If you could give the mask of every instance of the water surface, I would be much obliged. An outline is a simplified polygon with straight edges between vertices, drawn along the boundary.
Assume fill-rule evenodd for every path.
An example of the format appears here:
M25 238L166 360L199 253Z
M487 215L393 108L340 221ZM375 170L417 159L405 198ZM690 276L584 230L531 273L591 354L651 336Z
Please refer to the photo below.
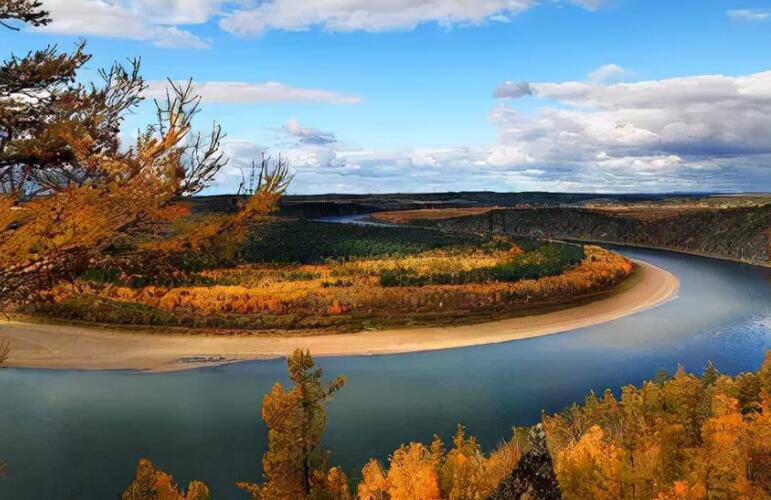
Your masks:
M510 435L511 426L535 423L542 410L553 412L584 397L585 392L640 382L662 368L672 372L679 362L690 371L699 371L710 358L722 371L733 374L758 368L765 350L771 348L771 271L756 267L658 251L617 248L624 254L649 261L673 272L681 281L679 298L661 307L615 321L562 334L486 346L389 356L326 358L317 360L330 377L343 372L349 381L329 408L329 424L323 443L333 451L332 460L353 474L373 455L383 459L401 443L413 440L429 441L435 433L448 440L460 422L489 449ZM260 480L260 459L266 445L266 432L260 418L261 399L275 381L287 382L284 360L273 360L165 374L0 369L0 458L8 463L6 479L0 480L0 499L114 499L131 480L138 457L147 457L185 484L193 478L208 481L216 499L246 498L230 485L238 480Z

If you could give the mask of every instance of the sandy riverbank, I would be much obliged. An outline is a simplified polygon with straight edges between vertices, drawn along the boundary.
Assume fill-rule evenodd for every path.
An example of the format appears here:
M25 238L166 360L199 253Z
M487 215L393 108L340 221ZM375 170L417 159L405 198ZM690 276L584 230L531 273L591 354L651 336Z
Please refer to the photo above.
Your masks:
M390 329L346 334L327 334L315 336L269 336L255 335L233 336L156 334L126 332L88 327L25 323L10 321L0 322L0 335L10 341L11 352L5 366L62 369L135 369L155 371L171 371L242 360L272 358L286 355L298 347L309 348L314 356L369 355L424 351L502 342L563 332L609 321L654 307L675 298L679 287L678 279L668 271L641 261L636 261L640 275L633 286L588 304L538 315L518 317L473 325ZM184 358L208 358L205 362L182 362Z

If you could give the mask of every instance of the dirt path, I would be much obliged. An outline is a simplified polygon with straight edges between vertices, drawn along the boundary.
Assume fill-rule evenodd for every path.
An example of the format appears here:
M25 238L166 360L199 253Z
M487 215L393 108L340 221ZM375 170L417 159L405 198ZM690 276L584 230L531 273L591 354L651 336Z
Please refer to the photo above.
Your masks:
M10 341L11 352L6 366L62 369L135 369L155 371L172 371L242 360L270 358L284 356L298 347L309 348L315 356L366 355L413 352L502 342L563 332L609 321L654 307L676 298L680 283L670 272L642 261L636 260L640 277L633 287L588 304L538 315L519 317L472 325L410 328L401 328L345 334L309 336L271 336L255 335L233 336L153 334L84 327L0 321L0 334Z

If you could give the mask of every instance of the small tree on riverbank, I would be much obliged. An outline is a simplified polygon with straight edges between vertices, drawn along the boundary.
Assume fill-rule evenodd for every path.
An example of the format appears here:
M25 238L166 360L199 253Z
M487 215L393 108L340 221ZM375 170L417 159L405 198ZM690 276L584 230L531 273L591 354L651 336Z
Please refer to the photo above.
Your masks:
M341 375L325 388L322 383L322 370L316 367L309 352L297 349L288 360L289 375L294 385L287 391L278 382L263 400L262 416L268 428L268 449L263 458L264 485L240 483L239 487L249 492L254 500L290 500L313 499L348 500L350 495L345 474L338 468L327 468L326 461L320 442L326 425L326 406L334 393L343 387L345 380Z

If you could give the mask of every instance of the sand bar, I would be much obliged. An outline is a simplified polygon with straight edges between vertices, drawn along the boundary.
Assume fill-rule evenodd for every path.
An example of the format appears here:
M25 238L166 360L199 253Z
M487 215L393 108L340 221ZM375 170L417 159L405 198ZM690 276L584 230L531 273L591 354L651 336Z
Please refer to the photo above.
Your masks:
M149 333L141 333L94 327L56 325L8 321L0 322L0 335L10 341L11 352L5 366L58 369L130 369L156 371L174 371L237 361L280 357L292 352L297 347L308 348L316 356L371 355L414 352L503 342L564 332L617 319L660 305L676 297L680 283L672 273L646 262L635 260L640 274L633 286L587 304L547 313L499 320L483 323L458 326L399 328L343 334L326 334L311 336L246 335L232 336Z

